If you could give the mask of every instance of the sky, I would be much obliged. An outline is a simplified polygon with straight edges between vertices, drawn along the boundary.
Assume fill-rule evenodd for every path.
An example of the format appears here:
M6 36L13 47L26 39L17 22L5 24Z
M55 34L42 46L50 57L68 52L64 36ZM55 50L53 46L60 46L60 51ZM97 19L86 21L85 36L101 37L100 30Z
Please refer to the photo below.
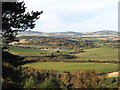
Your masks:
M35 22L36 24L35 28L31 31L49 32L63 32L67 31L82 32L91 32L103 30L110 30L117 31L118 29L118 4L119 0L24 0L25 4L25 5L27 8L26 10L30 12L31 11L43 11L43 14L40 15L40 19Z

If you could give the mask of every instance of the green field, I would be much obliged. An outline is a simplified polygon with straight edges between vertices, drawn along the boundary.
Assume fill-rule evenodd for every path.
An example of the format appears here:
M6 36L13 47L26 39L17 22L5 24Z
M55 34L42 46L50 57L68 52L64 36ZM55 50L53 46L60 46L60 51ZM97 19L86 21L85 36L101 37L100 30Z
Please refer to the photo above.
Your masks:
M14 53L12 54L23 55L29 55L27 56L31 55L29 56L34 55L38 55L36 56L43 54L48 54L53 52L55 51L47 50L48 51L34 49L27 49L25 48L13 47L14 46L10 47L9 51L10 49L10 52Z
M107 47L102 47L100 48L86 49L85 52L77 54L74 55L80 58L77 59L80 60L109 60L107 61L112 60L114 61L115 59L115 61L118 60L118 49L114 49Z
M42 54L43 55L52 54L50 53L54 53L58 50L43 50L33 49L29 49L17 47L16 47L13 46L9 48L10 52L14 53L12 54L21 55L25 55L32 56L33 55L38 56ZM70 52L70 50L60 50L60 52L66 54Z
M108 61L112 61L110 60L115 61L119 60L118 59L118 49L114 49L107 47L100 47L102 48L97 48L87 49L83 50L86 51L81 53L75 54L71 54L78 57L74 59L74 61L87 60L99 60L103 61L101 60ZM49 55L47 54L51 55L49 54L54 53L57 51L55 50L45 50L47 51L43 50L33 49L27 49L25 48L13 47L14 46L10 47L9 51L10 49L10 53L11 52L14 54L21 55L25 55L30 56L34 55L36 56L45 55ZM70 50L60 50L60 52L64 54L67 54L72 51Z
M94 63L72 63L58 62L38 62L36 63L32 63L24 65L24 67L29 66L27 67L32 67L36 69L51 70L60 71L64 72L62 71L70 71L85 70L94 70L98 72L112 72L117 70L118 69L118 65L116 64L108 64Z

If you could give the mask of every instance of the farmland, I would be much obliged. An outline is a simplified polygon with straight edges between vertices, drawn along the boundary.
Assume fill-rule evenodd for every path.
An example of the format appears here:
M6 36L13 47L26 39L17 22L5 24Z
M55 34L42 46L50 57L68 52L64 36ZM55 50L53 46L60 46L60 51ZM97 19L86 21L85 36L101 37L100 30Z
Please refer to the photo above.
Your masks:
M17 60L22 59L22 64L20 69L22 73L25 82L24 87L28 87L32 86L27 84L30 82L34 82L34 87L41 88L46 87L50 87L44 85L49 85L49 83L54 83L54 85L60 85L56 87L70 87L74 88L89 87L117 87L118 79L117 81L116 76L108 77L109 72L110 73L117 72L118 74L118 53L119 45L117 41L107 40L100 40L91 38L87 39L76 37L78 38L66 37L37 37L31 36L33 37L28 36L30 37L21 37L21 41L24 40L24 42L20 42L12 43L6 51L9 53L7 55L11 54L10 55L9 59L13 60L14 62L11 61L10 64L5 63L6 66L11 65L11 63L13 63ZM15 67L18 64L14 63ZM17 58L12 58L13 56Z
M50 51L37 50L33 49L29 49L17 47L11 47L10 50L11 52L17 55L25 55L29 56L33 55L38 56L44 54L48 54L55 51L48 50Z
M70 71L85 70L94 70L98 72L112 72L117 70L118 66L117 64L106 64L92 63L72 63L58 62L38 62L36 63L32 63L24 65L24 67L32 67L36 69L51 70L59 71L63 72L66 71Z
M103 48L97 48L85 50L85 52L77 54L75 55L79 57L79 59L84 59L84 60L88 59L93 60L113 60L117 61L118 59L118 49L116 49L105 47L101 47Z
M93 39L89 40L81 40L78 38L74 39L66 38L62 39L64 38L45 37L33 37L30 39L26 39L27 41L23 38L26 43L22 43L16 46L10 46L9 51L10 52L16 55L23 56L28 56L25 59L30 61L34 63L28 63L23 66L30 66L34 68L40 69L47 70L66 71L85 70L87 69L94 70L102 72L109 72L116 71L117 69L117 64L112 64L118 61L118 49L116 48L110 47L112 41L94 40ZM107 63L111 62L109 61L112 61L111 64L105 64ZM105 63L102 62L102 61L108 61ZM35 63L33 62L35 59ZM61 50L64 49L66 50ZM85 63L86 62L88 63Z
M71 55L75 56L78 58L74 58L74 61L89 60L93 60L100 61L98 60L103 61L117 61L118 59L118 49L115 49L107 47L102 47L100 48L95 48L89 49L85 49L84 52L79 53L75 54L70 54ZM30 56L40 56L51 55L51 53L55 53L57 51L55 50L43 50L33 49L29 49L17 47L10 47L10 51L15 54L17 55ZM63 54L69 54L71 52L73 52L73 50L58 50ZM73 61L71 58L69 61Z

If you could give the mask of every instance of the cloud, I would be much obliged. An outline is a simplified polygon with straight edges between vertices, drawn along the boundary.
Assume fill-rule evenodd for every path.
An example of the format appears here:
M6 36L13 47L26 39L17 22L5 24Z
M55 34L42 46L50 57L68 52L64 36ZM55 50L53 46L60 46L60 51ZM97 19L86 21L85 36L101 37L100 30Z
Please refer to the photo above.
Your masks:
M118 23L117 25L118 21L117 19L118 15L117 10L114 10L110 11L101 15L99 15L95 17L94 17L82 22L73 23L70 25L74 27L74 30L82 32L92 31L107 30L118 30Z
M43 10L44 13L42 14L40 19L36 22L36 27L32 30L38 30L46 32L63 31L78 31L82 32L84 31L86 32L92 30L90 31L104 29L109 29L116 30L117 28L117 6L118 0L81 0L24 0L26 4L27 8L27 11L32 11L30 10L39 11Z

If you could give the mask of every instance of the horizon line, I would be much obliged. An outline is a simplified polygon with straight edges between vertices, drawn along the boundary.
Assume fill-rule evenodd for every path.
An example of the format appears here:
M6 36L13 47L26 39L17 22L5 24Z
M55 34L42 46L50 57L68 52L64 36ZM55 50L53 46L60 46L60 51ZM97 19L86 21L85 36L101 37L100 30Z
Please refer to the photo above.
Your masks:
M50 33L48 32L52 33L56 33L59 32L57 33L62 32L79 32L88 33L85 31L86 32L82 31L48 31L50 32L44 31L32 30L28 30L31 31L38 32L42 32L46 33L44 32ZM90 31L88 32L93 32L106 31L113 31L120 32L117 30L100 30L96 31ZM28 31L27 29L26 31Z

